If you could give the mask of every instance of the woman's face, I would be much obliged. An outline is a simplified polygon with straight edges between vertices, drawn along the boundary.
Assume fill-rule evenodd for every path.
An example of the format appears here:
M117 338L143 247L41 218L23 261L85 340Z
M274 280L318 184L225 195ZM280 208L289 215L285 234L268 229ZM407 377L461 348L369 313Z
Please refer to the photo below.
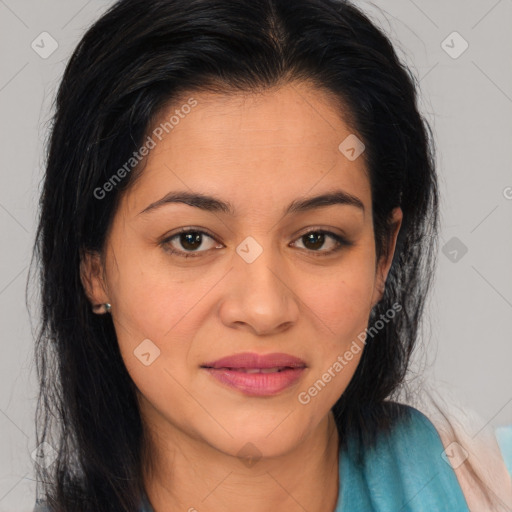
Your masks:
M376 264L370 187L361 150L327 94L298 82L259 95L235 95L194 94L162 113L149 134L153 140L142 175L122 197L106 242L104 275L101 279L93 272L98 260L87 259L88 294L95 303L109 302L122 356L127 368L140 393L139 398L144 421L162 435L177 432L234 456L249 442L264 457L286 453L316 430L347 386L359 362L364 345L362 339L372 307L379 301L392 256ZM225 357L243 353L255 355L286 354L285 359L258 361L250 358L218 363L215 370L204 367ZM200 194L208 199L172 201L172 194ZM395 210L396 227L391 239L393 252L402 212ZM337 200L309 202L314 197L337 194ZM300 359L300 365L293 368L288 356ZM290 365L289 369L277 373L274 368ZM179 235L182 228L192 233Z

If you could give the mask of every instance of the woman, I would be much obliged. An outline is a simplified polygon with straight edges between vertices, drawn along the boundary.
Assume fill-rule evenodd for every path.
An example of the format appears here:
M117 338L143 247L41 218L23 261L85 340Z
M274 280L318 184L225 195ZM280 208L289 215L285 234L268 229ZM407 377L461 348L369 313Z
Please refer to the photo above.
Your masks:
M120 0L87 31L69 62L58 93L46 171L36 249L41 266L42 326L36 347L40 384L38 441L56 452L56 462L38 467L41 509L60 511L155 511L282 510L293 511L442 510L467 511L470 505L436 428L419 410L392 401L400 390L415 342L433 270L438 222L438 193L430 130L418 111L414 79L398 59L388 39L355 6L340 0Z

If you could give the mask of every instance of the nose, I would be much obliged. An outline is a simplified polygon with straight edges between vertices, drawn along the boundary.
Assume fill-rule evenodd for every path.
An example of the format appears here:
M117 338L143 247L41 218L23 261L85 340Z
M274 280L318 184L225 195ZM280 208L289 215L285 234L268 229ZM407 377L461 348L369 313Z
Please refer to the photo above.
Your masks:
M219 312L222 322L228 327L248 330L257 335L270 335L278 333L289 328L296 323L299 315L299 300L293 290L293 285L277 256L275 257L270 249L265 249L256 260L249 263L237 255L235 256L234 267L230 273L224 298L221 302Z

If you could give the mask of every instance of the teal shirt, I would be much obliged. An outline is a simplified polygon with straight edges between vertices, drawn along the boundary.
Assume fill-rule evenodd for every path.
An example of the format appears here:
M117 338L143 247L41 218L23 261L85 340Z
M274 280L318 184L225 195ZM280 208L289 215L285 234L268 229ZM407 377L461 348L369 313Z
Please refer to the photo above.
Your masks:
M339 492L337 504L334 512L470 512L453 469L443 456L444 447L435 427L426 416L412 407L405 406L410 414L396 424L388 435L380 435L374 447L363 451L363 460L358 463L352 455L356 446L355 441L349 442L340 454L339 473ZM510 473L512 466L512 426L501 427L496 430L498 442L506 465ZM138 512L154 512L145 495ZM50 512L42 505L37 505L33 512Z

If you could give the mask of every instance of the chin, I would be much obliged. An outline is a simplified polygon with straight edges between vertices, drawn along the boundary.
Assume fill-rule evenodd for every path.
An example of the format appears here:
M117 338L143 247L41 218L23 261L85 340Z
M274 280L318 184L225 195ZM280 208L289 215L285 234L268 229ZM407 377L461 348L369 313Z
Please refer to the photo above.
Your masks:
M242 463L249 461L246 465L250 467L250 460L256 461L262 458L277 458L285 455L294 449L297 445L301 443L303 436L301 432L293 432L280 426L276 428L277 424L274 424L271 428L251 426L244 429L240 428L229 430L233 437L226 434L212 439L208 436L207 442L216 449L228 455L240 458Z

